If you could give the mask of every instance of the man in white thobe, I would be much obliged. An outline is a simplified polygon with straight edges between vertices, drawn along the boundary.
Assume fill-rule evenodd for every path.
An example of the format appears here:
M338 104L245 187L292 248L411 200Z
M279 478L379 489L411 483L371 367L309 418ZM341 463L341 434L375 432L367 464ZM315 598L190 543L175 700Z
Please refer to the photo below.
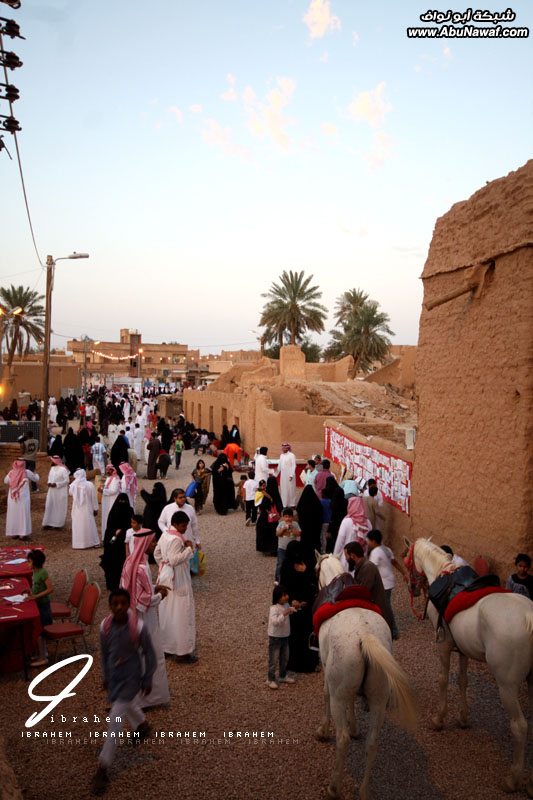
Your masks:
M254 461L255 461L255 479L258 483L262 480L267 481L269 476L269 468L267 456L268 451L268 447L260 447L256 453Z
M138 461L140 461L142 457L142 446L144 435L144 429L141 428L139 423L135 423L133 438L133 448L136 453Z
M186 502L186 496L183 489L178 489L173 492L174 501L165 506L158 520L158 525L163 534L170 526L173 515L178 511L186 513L190 521L188 534L193 542L195 548L199 548L200 544L197 515L193 507Z
M44 517L42 523L42 528L63 528L66 520L68 505L68 501L69 471L58 456L51 456L51 467L48 477L48 490L46 498Z
M39 476L26 468L25 460L21 458L14 461L11 470L4 479L4 483L9 485L7 504L6 527L6 536L24 539L28 539L32 532L29 480L35 482L39 482Z
M276 474L280 476L280 491L282 502L284 507L292 507L296 506L296 459L288 443L282 443L282 451L279 460L279 465Z
M154 553L155 559L159 566L157 584L171 589L159 606L159 619L163 649L165 653L174 654L179 660L193 662L197 660L194 651L196 643L195 614L194 599L192 589L189 563L194 553L194 544L191 540L188 528L188 520L184 512L177 512L169 529L162 534Z
M95 517L98 511L98 503L96 490L93 483L86 480L86 472L82 469L77 469L74 474L74 481L69 488L69 493L73 497L72 512L72 549L83 549L99 546L100 543L95 521Z

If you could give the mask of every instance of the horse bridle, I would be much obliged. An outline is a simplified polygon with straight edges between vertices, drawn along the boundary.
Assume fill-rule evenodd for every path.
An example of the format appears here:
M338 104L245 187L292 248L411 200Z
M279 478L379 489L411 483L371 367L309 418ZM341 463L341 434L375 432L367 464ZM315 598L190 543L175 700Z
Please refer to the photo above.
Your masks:
M413 542L405 560L409 578L409 589L411 609L419 621L425 619L429 601L428 588L428 581L425 573L418 571L415 566L414 559L414 544ZM422 591L425 599L424 611L422 615L418 614L414 607L414 597L419 596Z

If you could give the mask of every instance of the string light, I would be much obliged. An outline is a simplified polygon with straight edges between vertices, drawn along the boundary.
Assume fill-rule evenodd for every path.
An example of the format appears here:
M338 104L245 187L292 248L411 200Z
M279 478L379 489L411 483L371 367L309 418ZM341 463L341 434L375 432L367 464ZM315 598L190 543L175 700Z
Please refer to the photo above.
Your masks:
M91 350L90 351L92 354L115 361L123 361L132 359L137 358L140 354L139 352L125 356L120 357L114 356L111 354L107 354L99 351Z

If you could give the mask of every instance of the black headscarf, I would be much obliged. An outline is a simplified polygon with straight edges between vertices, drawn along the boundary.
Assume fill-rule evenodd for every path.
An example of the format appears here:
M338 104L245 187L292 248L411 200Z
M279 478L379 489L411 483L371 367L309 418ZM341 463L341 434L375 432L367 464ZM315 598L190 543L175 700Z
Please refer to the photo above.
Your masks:
M63 443L61 435L57 435L54 439L50 447L49 451L49 455L60 456L58 457L63 458L64 454L64 450Z
M111 592L119 586L122 569L126 557L125 552L125 535L131 524L131 518L134 512L130 505L128 495L122 492L117 495L109 513L104 538L104 552L100 558L102 567L105 573L107 587Z
M296 508L299 523L302 531L301 538L301 544L304 549L305 547L307 558L310 550L313 555L315 549L320 550L320 540L322 524L322 505L315 491L312 486L307 485L303 491Z
M326 481L325 487L322 491L322 498L327 499L332 499L338 485L338 484L334 476L329 476Z
M147 528L156 532L157 539L159 530L157 523L163 509L167 502L167 496L165 486L159 481L153 484L151 493L143 489L140 493L145 503L145 507L143 513L143 527Z
M275 506L280 515L283 509L283 505L279 490L276 478L271 475L267 480L266 487L266 491L272 499L272 505Z
M327 551L332 553L340 526L340 525L347 513L348 502L344 495L344 492L339 485L335 490L331 499L330 512L330 522L328 530Z

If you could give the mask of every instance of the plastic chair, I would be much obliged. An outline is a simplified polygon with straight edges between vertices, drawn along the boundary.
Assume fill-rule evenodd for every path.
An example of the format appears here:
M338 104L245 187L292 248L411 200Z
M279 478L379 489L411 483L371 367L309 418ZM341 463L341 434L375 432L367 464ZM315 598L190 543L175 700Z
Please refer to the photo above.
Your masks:
M64 640L71 640L75 654L77 653L76 644L76 639L82 638L86 652L88 648L84 634L92 632L91 631L97 606L101 595L101 591L99 585L95 582L91 582L86 587L80 605L78 619L78 624L70 622L65 622L53 623L44 627L43 632L44 637L50 641L55 641L56 645L54 660L57 660L57 654L60 642Z
M76 573L69 598L66 603L58 602L51 602L51 609L53 618L58 618L62 619L71 617L73 610L78 612L74 617L74 621L77 621L80 606L83 594L88 581L88 574L87 570L83 568Z

